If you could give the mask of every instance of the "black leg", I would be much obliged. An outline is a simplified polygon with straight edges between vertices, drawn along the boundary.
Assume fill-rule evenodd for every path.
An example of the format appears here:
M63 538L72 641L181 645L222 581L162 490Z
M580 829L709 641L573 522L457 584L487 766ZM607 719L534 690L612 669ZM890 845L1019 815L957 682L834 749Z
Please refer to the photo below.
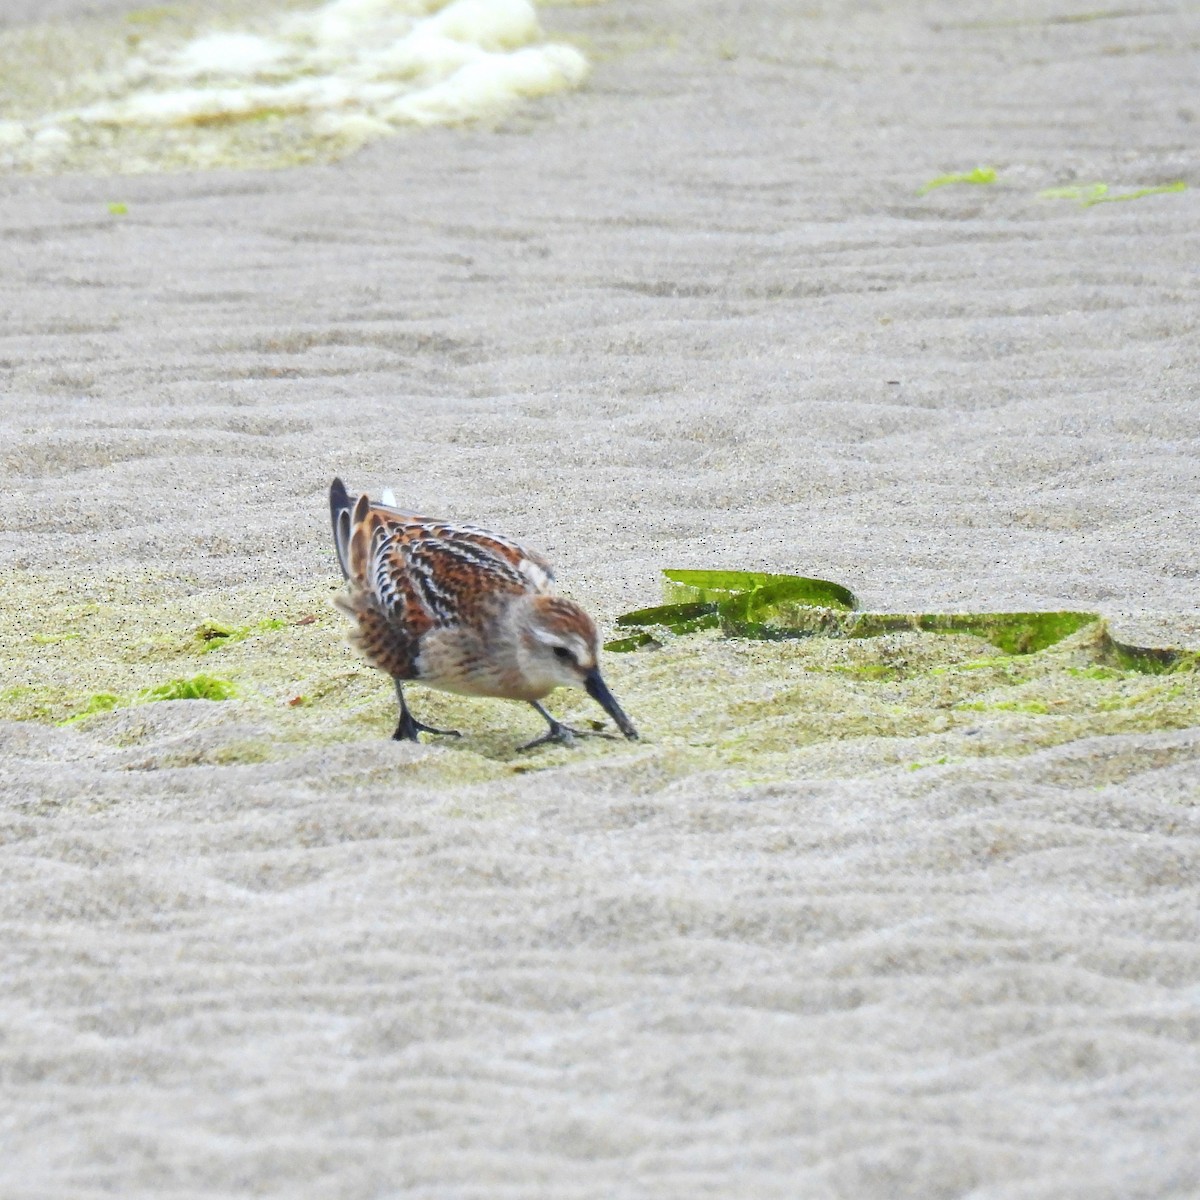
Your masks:
M597 736L611 739L612 735L606 733L580 730L568 726L558 721L539 702L531 701L532 707L547 721L549 728L547 733L518 748L523 751L547 744L573 745L576 737Z
M399 679L394 679L394 685L400 708L400 717L398 725L393 736L393 740L409 740L415 742L419 741L419 733L424 732L432 734L458 737L462 735L457 731L434 728L415 720L409 710L403 693L402 684Z

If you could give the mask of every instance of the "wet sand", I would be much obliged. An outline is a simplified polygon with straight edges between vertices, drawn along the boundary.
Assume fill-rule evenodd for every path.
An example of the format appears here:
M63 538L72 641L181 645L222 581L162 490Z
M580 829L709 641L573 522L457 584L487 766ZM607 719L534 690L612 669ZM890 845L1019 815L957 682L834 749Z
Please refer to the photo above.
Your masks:
M1200 647L1200 339L1196 337L1198 15L1142 4L1082 22L1064 5L915 4L892 7L611 3L542 11L544 25L593 60L588 87L521 110L494 129L439 129L375 144L348 160L282 172L0 178L2 509L0 559L9 611L27 622L32 644L8 643L14 686L88 666L87 606L113 629L131 596L177 641L202 609L243 620L317 612L336 580L324 500L331 476L523 537L553 558L567 591L603 618L658 600L661 568L712 566L802 572L840 581L878 610L1096 609L1131 641ZM537 730L517 707L423 700L486 731L466 748L390 744L386 684L357 667L324 614L285 653L353 702L337 735L290 736L279 697L130 707L68 725L0 724L2 1196L430 1196L1182 1197L1200 1193L1198 994L1200 736L1195 723L946 755L884 733L816 740L792 758L706 757L703 722L656 728L672 665L741 677L746 655L730 644L613 659L613 686L647 740L520 761L508 749ZM1104 180L1114 195L1183 179L1190 191L1085 207L1038 191ZM137 625L138 670L179 674L220 664L156 643ZM916 191L935 175L994 166L997 182ZM715 711L753 721L767 681Z

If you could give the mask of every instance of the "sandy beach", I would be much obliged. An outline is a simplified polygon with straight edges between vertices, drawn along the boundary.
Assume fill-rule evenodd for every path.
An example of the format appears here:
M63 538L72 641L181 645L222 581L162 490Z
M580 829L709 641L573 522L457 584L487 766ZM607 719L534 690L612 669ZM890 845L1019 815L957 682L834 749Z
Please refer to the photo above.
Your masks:
M612 1L538 9L546 36L587 58L588 80L481 123L406 131L288 169L0 172L0 563L5 599L0 638L0 1196L17 1200L101 1197L733 1197L1159 1200L1200 1196L1200 685L1197 672L1145 676L1101 660L1086 635L1040 654L1005 657L977 638L903 634L859 642L742 643L713 631L607 659L606 675L644 740L516 754L539 729L528 708L412 690L421 718L465 729L460 744L395 744L391 687L345 647L326 497L330 479L522 538L555 562L563 588L612 632L618 613L659 602L668 567L792 572L841 582L878 613L1084 609L1129 643L1200 649L1200 99L1200 14L1194 5L1134 3L1099 13L1065 3L697 3ZM135 2L61 0L5 6L0 48L122 44ZM232 699L146 702L151 689L203 673L230 682ZM582 721L591 702L562 694L551 707ZM923 185L986 167L994 182Z

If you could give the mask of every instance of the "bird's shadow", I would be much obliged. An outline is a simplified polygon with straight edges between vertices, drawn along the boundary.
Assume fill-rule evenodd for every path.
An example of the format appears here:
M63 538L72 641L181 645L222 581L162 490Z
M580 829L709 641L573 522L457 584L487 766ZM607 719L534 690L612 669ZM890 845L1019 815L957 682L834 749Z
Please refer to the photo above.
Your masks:
M446 720L448 727L458 731L458 735L421 733L417 745L428 747L432 746L451 753L476 755L489 761L512 766L519 770L528 771L556 766L574 761L582 754L588 757L614 749L626 741L603 720L588 718L573 719L569 725L572 735L569 739L544 739L535 728L522 738L523 731L514 723L480 722L474 713L459 715L464 719L451 719L448 713L439 713L439 720ZM410 740L400 739L396 745L414 745Z

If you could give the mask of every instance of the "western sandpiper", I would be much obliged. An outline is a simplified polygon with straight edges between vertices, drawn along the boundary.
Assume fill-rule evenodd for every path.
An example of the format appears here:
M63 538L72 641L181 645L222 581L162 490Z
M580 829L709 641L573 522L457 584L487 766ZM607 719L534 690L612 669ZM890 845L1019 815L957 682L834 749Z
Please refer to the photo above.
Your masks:
M576 603L552 594L553 572L546 559L504 537L476 527L430 519L400 510L386 491L383 503L349 495L339 478L330 488L330 508L337 556L348 589L334 601L356 624L350 638L372 665L392 676L401 712L394 739L416 741L420 732L458 736L458 731L437 729L415 720L407 706L402 684L411 680L451 693L518 700L530 703L549 724L549 731L520 749L551 742L569 743L583 732L559 723L539 702L559 686L582 688L601 705L627 739L637 739L637 731L607 688L598 668L599 639L595 623Z

